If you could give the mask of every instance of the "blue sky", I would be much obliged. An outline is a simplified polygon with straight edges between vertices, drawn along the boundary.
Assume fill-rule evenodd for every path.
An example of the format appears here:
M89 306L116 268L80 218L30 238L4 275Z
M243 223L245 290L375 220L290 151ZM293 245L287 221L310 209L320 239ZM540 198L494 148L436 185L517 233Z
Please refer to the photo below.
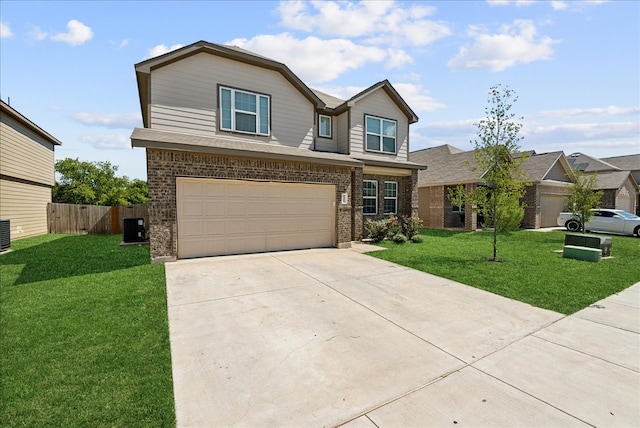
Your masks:
M146 180L144 149L131 149L129 137L133 128L142 125L133 64L172 49L201 40L223 44L233 44L287 64L307 85L344 99L381 80L388 78L421 119L411 129L411 150L446 144L471 150L476 128L472 125L483 117L489 88L496 84L509 85L519 97L512 110L523 118L521 148L541 153L562 150L566 154L581 152L598 157L640 153L640 1L487 1L351 2L191 1L43 2L1 0L0 7L0 98L64 143L56 149L56 159L69 157L92 161L110 161L119 167L119 174Z

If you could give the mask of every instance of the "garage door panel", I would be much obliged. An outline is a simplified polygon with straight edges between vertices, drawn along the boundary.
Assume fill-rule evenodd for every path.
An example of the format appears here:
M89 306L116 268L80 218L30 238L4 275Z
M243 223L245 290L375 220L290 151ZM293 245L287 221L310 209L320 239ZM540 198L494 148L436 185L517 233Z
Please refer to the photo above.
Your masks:
M200 237L203 233L203 223L199 221L185 221L182 228L182 232L185 237Z
M564 195L556 194L541 194L541 220L540 227L553 227L557 226L557 218L559 213L563 211L565 204L565 199Z
M211 201L209 200L202 203L203 207L204 205L203 215L208 217L217 216L224 216L226 213L224 204L220 201Z
M178 229L178 257L183 258L213 255L245 253L331 246L335 245L335 185L259 182L232 180L177 178Z

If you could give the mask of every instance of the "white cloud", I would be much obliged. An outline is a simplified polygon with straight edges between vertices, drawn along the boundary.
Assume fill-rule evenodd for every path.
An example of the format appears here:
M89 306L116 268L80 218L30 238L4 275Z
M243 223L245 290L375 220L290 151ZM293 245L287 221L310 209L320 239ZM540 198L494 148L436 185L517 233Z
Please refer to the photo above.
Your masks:
M519 7L522 6L529 6L533 4L535 2L532 0L487 0L487 3L491 6L503 6L514 5Z
M163 44L160 44L155 46L149 50L147 55L147 59L162 55L169 52L180 48L184 46L185 45L179 44L175 44L171 46L170 47Z
M235 39L226 43L266 56L287 65L306 83L323 82L329 81L350 70L356 69L370 62L377 62L382 63L389 59L389 53L380 48L360 45L346 39L333 39L325 40L314 37L308 37L304 39L297 39L287 32L276 35L260 35L250 39Z
M558 118L580 116L609 116L632 115L640 115L640 106L628 107L612 106L607 107L585 108L560 109L556 110L543 111L537 114L537 116L544 117L554 117Z
M48 37L48 33L42 30L41 29L40 27L31 25L27 33L27 36L30 42L38 42L44 40Z
M446 24L426 19L435 13L436 8L419 4L406 7L394 1L364 1L360 2L342 1L313 1L309 2L299 1L281 1L277 10L280 14L281 20L280 24L285 28L313 33L331 37L340 37L351 38L366 37L368 44L414 45L419 46L429 44L436 40L450 35L451 31Z
M0 21L0 38L9 38L13 36L13 34L8 24Z
M611 1L609 0L573 0L571 1L561 0L543 1L527 0L487 0L487 3L491 6L509 6L514 5L518 7L525 6L530 6L534 4L549 4L555 11L566 10L571 10L578 11L582 10L586 7L595 5L599 5Z
M104 134L83 136L79 138L82 143L86 143L99 150L114 150L131 149L131 143L129 137L125 134L117 134Z
M393 86L407 103L416 113L420 111L433 111L445 107L445 105L434 98L430 95L428 90L423 87L422 85L410 83L393 83Z
M92 39L93 35L92 29L81 22L77 20L70 20L67 24L68 31L65 33L59 33L51 37L52 40L64 42L74 46L82 44Z
M536 126L531 131L531 136L543 137L547 139L560 140L567 142L572 142L579 141L583 142L588 141L601 142L605 140L612 140L633 138L638 145L638 135L640 131L640 127L637 122L605 122L603 123L593 122L587 123L566 123Z
M484 29L477 26L469 27L469 35L475 39L473 45L461 47L457 55L448 62L447 66L451 70L486 68L494 72L501 71L516 65L551 59L553 55L552 45L560 42L549 37L538 37L536 29L532 21L528 20L515 20L512 25L504 25L499 34L486 34Z
M391 68L400 68L407 64L410 64L414 62L412 57L409 54L402 50L392 49L387 49L387 55L388 59L385 62L386 67Z
M88 126L98 126L110 128L132 128L141 125L141 118L139 113L128 113L102 114L80 112L75 114L71 117L78 122Z

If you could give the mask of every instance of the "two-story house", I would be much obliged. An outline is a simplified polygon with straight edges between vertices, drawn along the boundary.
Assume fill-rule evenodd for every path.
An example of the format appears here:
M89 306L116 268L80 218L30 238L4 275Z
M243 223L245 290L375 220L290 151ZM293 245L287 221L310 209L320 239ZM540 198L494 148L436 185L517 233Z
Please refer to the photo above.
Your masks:
M239 48L200 41L191 45L135 65L144 128L136 128L131 135L132 146L146 148L148 185L150 194L149 224L152 261L162 261L194 257L320 247L347 247L362 238L364 219L394 214L407 215L417 211L417 171L425 167L408 161L410 125L419 119L388 81L379 82L346 101L308 88L286 65Z
M5 102L0 101L0 219L9 220L11 240L48 233L47 218L47 205L52 199L52 188L55 183L55 169L54 148L62 143Z

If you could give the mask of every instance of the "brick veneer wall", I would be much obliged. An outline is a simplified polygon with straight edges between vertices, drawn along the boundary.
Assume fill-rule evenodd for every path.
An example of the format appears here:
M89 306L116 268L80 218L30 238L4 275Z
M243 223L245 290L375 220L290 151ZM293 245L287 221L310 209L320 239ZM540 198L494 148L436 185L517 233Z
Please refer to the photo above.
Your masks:
M377 211L377 215L363 215L364 219L380 219L386 217L384 214L384 181L398 182L397 203L397 215L410 215L414 212L418 213L418 199L417 176L417 171L413 171L412 176L403 176L405 177L381 175L363 174L363 180L374 180L378 182L377 188L378 190ZM360 188L359 196L360 200L360 208L359 212L362 213L362 188Z
M336 222L338 246L350 243L352 239L359 240L362 236L362 224L354 229L352 210L353 204L361 203L362 191L360 186L360 198L354 198L346 205L341 205L341 194L345 192L352 195L352 172L358 168L285 161L225 156L203 153L163 150L147 148L147 178L149 190L149 219L151 259L155 261L171 260L177 258L177 230L176 177L190 177L267 180L274 181L335 184L336 188L336 199L337 215Z
M602 208L615 209L616 207L616 196L617 190L615 189L604 189L600 207Z
M521 202L525 204L525 212L522 224L523 228L540 228L540 212L541 208L538 201L540 200L539 193L537 184L531 186L527 186L525 190L525 194L521 201Z

